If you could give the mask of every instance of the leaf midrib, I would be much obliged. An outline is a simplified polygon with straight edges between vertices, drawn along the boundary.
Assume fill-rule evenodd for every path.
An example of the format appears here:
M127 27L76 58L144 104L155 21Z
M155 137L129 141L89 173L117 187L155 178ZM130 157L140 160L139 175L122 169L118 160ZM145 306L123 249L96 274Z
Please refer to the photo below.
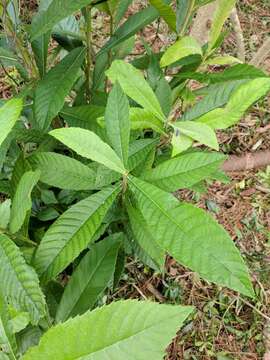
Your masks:
M94 350L96 351L86 353L79 356L80 357L75 357L69 360L82 360L87 359L86 357L90 356L88 355L93 355L97 353L101 352L105 350L118 345L127 340L131 340L135 337L146 332L151 329L156 327L160 327L161 323L165 323L164 322L168 323L169 319L171 318L175 319L176 314L174 314L170 316L168 318L168 315L165 319L159 320L159 322L153 324L147 327L144 327L143 329L136 332L131 335L127 336L125 336L119 340L104 347L100 349ZM180 321L182 322L179 321L179 327L180 327L184 320ZM185 316L187 317L189 314L189 313Z
M78 229L70 236L68 241L64 243L64 245L44 270L40 275L41 277L52 267L55 262L55 261L61 254L70 243L72 240L77 234L81 229L81 228L85 226L85 224L89 221L90 217L94 216L96 213L96 212L100 210L101 206L105 205L106 201L112 197L115 192L120 188L120 185L118 185L108 196L105 201L103 201L97 209L88 217L87 218L81 225L79 229Z
M103 255L101 259L100 258L96 265L92 271L91 277L90 277L86 283L84 283L84 288L83 290L79 295L77 291L77 297L76 301L70 310L65 316L65 320L69 317L73 310L77 305L79 301L81 296L83 296L83 295L87 289L93 278L96 273L97 269L100 267L107 255L112 249L113 248L110 248L106 250L106 251Z
M221 160L217 160L207 163L207 165L202 165L198 167L191 168L187 171L181 171L177 172L172 175L164 176L162 178L160 177L161 176L152 178L151 175L154 175L150 173L152 172L150 170L149 173L150 177L147 177L148 174L145 174L147 175L143 178L149 181L157 181L161 180L162 181L165 179L170 179L175 177L179 175L187 174L189 172L196 170L200 170L210 165L214 165L216 163L222 162L223 160L222 158ZM153 172L157 169L159 168L157 167L155 168L153 168Z
M182 233L186 236L188 234L183 231L178 223L174 221L174 219L168 216L168 214L151 198L140 188L134 183L130 177L128 177L128 178L137 189L154 204L165 217L171 222L175 224L177 228L179 228ZM216 263L221 263L226 270L235 278L240 281L245 288L246 288L246 285L232 272L230 268L226 267L228 266L222 262L222 259L218 259L215 255L215 254L211 252L211 256L218 262ZM181 259L181 263L188 268L190 268L190 266L185 264ZM166 248L165 250L169 253L171 252Z
M17 283L22 290L25 295L30 301L36 310L37 314L39 314L40 310L36 303L34 302L32 298L31 293L28 292L28 289L23 286L23 282L21 280L18 276L17 273L13 267L13 265L6 251L5 247L1 246L2 249L5 256L7 260L6 265L7 263L8 268L12 270L11 271L15 277L17 281ZM31 278L31 282L35 282L33 278ZM27 264L25 262L24 264L27 268ZM6 245L9 246L9 244ZM26 272L26 269L25 270Z

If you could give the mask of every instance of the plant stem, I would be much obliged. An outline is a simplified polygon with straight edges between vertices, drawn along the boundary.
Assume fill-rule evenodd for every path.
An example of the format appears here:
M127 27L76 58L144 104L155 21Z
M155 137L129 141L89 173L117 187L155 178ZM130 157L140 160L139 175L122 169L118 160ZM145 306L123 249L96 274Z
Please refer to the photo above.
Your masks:
M91 6L87 6L84 10L84 14L86 26L86 44L87 48L86 65L85 69L86 83L86 99L89 104L91 96L90 85L90 75L92 63L91 50L92 52L91 45Z

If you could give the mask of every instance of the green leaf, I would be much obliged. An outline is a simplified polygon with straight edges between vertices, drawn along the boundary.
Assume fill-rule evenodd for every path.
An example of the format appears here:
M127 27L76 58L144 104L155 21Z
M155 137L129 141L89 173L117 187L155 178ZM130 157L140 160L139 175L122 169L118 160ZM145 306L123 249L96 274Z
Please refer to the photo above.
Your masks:
M192 153L188 153L173 159L168 160L162 163L153 169L146 171L143 175L143 179L168 192L173 192L183 188L190 188L195 184L207 178L218 170L221 165L226 158L224 155L217 153L197 152Z
M146 222L139 210L137 209L127 202L126 201L126 205L128 213L131 226L132 232L136 241L138 242L140 246L146 253L155 263L159 269L163 269L165 258L165 252L159 245L155 240L155 239L152 235L151 231L148 227Z
M27 71L26 70L21 64L18 58L14 53L3 47L0 47L0 63L6 67L13 67L13 66L17 69L20 74L24 79L29 80Z
M23 103L22 99L12 99L8 101L7 101L4 105L0 107L0 145L3 145L2 144L9 134L19 117L23 107Z
M108 51L122 42L126 40L137 33L141 29L152 22L159 16L159 13L154 7L150 6L143 9L137 13L132 15L128 17L124 24L119 27L110 38L109 40L100 51L97 56L99 56L103 53Z
M72 206L59 217L49 228L42 239L40 244L36 252L33 264L44 283L56 276L68 266L87 246L90 242L101 224L103 219L120 191L119 186L106 188L92 195Z
M48 48L51 34L50 30L45 33L44 33L31 42L31 46L34 54L35 60L36 63L39 71L40 77L43 78L46 73L47 64ZM39 23L42 19L44 12L43 11L39 11L34 17L32 22L32 26L34 26Z
M111 147L100 139L95 133L88 130L77 128L73 128L71 127L69 128L56 129L50 132L50 136L51 135L60 141L80 155L87 158L100 163L113 170L122 174L126 172L124 166L119 158Z
M185 151L192 146L193 142L193 139L183 134L180 134L180 133L176 128L174 132L171 140L172 150L172 157L173 157Z
M182 59L183 58L188 56L197 54L198 55L202 55L202 50L198 42L193 38L189 36L186 36L177 41L166 50L161 59L160 62L161 67L164 67L172 64Z
M31 171L25 172L21 178L18 184L12 203L10 221L9 227L11 232L14 233L18 232L22 226L28 214L30 213L32 206L31 194L34 187L38 182L40 177L40 171L34 171L36 172Z
M200 123L200 126L195 126L199 124L198 122L186 121L179 121L175 123L174 122L173 126L180 130L180 135L181 137L181 133L193 139L214 149L217 150L219 149L217 138L215 133L209 125L203 124Z
M164 131L164 122L159 119L155 117L151 111L137 107L135 108L131 108L130 111L130 118L131 126L132 130L138 130L149 129L149 128L159 133L163 133Z
M10 320L8 311L8 307L1 294L0 295L0 359L15 360L16 360L15 351L16 353L16 340L10 324Z
M231 95L239 86L243 84L242 80L227 82L219 84L215 84L204 90L207 92L206 96L189 110L185 112L181 119L182 120L192 120L197 118L219 107L224 106L228 102Z
M153 236L162 249L166 251L178 261L185 266L196 272L205 279L223 286L226 286L252 298L254 294L252 287L247 268L238 250L225 230L209 215L202 210L186 203L181 203L172 195L161 190L155 186L128 175L129 186L135 196L138 209L140 210Z
M229 55L224 55L226 56L217 56L209 59L204 62L204 64L209 65L229 65L237 63L241 63L242 62L238 59L234 57Z
M155 148L159 141L158 137L153 139L140 139L133 142L130 146L129 153L128 168L131 172L133 170L145 160L151 151Z
M149 1L153 7L154 6L157 9L160 15L161 15L172 31L176 31L176 16L172 8L162 0L149 0Z
M193 12L192 11L194 6L195 0L177 0L176 3L176 13L177 21L176 25L177 29L177 33L182 33L185 31L186 25L189 20L188 17L192 16L193 14Z
M213 72L209 73L189 72L182 72L176 75L176 78L182 80L189 79L193 79L198 81L204 83L204 82L212 84L220 83L224 82L226 84L222 84L219 86L225 86L230 84L228 82L239 80L244 80L253 79L261 77L265 77L268 75L261 70L251 65L247 64L238 64L231 67L226 68L224 71L220 72L213 73ZM244 82L238 82L239 85Z
M150 86L144 78L142 73L131 65L121 60L115 60L112 64L110 68L106 73L110 80L114 83L118 81L123 90L126 94L140 105L146 109L150 111L160 120L164 121L164 115L161 108L159 103L153 91Z
M74 359L104 360L105 358L112 359L136 359L163 360L165 349L176 332L193 310L193 307L186 307L152 303L150 302L141 302L134 300L128 300L126 301L119 301L84 314L50 329L42 338L39 346L32 348L23 356L22 360L46 360L50 359L59 360Z
M234 91L225 108L218 108L204 115L196 120L197 123L205 124L214 129L225 129L235 124L239 121L246 111L253 103L257 101L263 96L267 94L270 90L270 78L259 78L257 79L251 80L243 84Z
M22 255L17 247L7 236L2 234L0 237L0 261L1 265L0 270L0 276L1 280L0 287L0 291L17 310L29 312L32 324L37 324L40 318L42 318L45 314L45 306L44 297L39 286L39 283L37 275L31 267L27 265Z
M11 307L9 307L10 319L10 323L12 331L14 334L19 332L26 328L30 321L29 313L28 312L24 312L18 311L15 309Z
M10 199L6 199L5 201L0 204L0 229L5 229L9 226L8 225L10 218L10 211L11 201Z
M158 82L156 88L155 93L160 103L162 109L166 117L168 117L172 108L173 99L172 92L170 85L163 75L162 76Z
M40 181L41 181L51 186L57 187L62 189L77 190L85 190L96 189L95 185L96 179L96 173L92 169L78 161L72 158L57 153L49 152L37 152L27 158L27 160L33 169L41 171Z
M37 38L41 35L47 32L52 29L54 25L58 23L61 20L65 18L84 7L91 4L91 0L75 0L77 1L69 0L53 0L45 11L42 11L40 15L37 20L32 22L30 30L31 39L32 41Z
M106 238L100 242L93 245L88 253L83 258L75 270L65 289L58 308L56 316L56 322L64 322L69 318L81 314L93 308L98 298L108 285L113 276L114 272L119 248L121 241L122 234L116 234Z
M67 106L63 108L60 112L60 114L69 125L69 126L78 127L84 128L89 130L93 130L93 123L95 123L95 120L100 117L104 115L105 109L104 107L89 104L89 105L74 106L72 107Z
M14 165L10 182L11 194L11 198L13 199L17 188L21 178L25 172L30 171L31 171L31 168L27 161L25 160L23 152L21 152Z
M46 131L49 127L52 120L63 107L65 99L72 87L78 76L79 71L84 59L85 53L85 48L77 48L72 51L59 63L49 71L39 83L35 91L34 104L34 110L35 120L39 129Z
M109 95L105 115L105 119L106 127L108 138L112 146L124 165L125 167L127 164L129 149L130 127L129 114L129 104L128 100L126 96L123 92L120 86L117 81Z
M234 6L235 6L236 0L219 0L217 3L217 8L214 15L210 32L209 37L209 42L208 47L210 51L214 46L220 35L223 26L226 20L230 14Z

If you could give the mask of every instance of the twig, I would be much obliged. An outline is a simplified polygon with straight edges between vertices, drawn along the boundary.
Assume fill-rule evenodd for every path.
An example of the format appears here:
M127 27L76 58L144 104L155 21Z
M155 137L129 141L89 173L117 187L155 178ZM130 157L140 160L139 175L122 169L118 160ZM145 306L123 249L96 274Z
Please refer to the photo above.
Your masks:
M255 187L257 190L262 192L266 194L270 194L270 189L264 187L259 185L256 185Z
M18 88L20 85L13 76L11 76L5 68L5 67L0 59L0 63L3 70L6 76L15 83L15 84Z
M165 300L165 299L160 292L156 289L155 288L151 283L147 283L146 287L149 292L155 296L155 298L161 302L164 302Z
M146 300L149 300L147 298L139 288L134 284L132 284L132 285L142 297Z
M270 165L270 150L266 150L264 151L259 151L254 153L250 153L244 154L245 155L239 157L234 155L230 156L228 160L225 161L222 167L223 171L227 172L242 171L260 168L260 167L264 167L268 165Z
M85 71L86 81L86 97L88 104L90 101L91 92L90 89L90 74L92 62L91 53L91 6L87 6L84 10L84 14L86 27L86 44L87 48L86 63Z
M270 124L267 125L263 127L258 128L256 131L258 133L263 133L269 130L270 130Z
M264 62L270 53L270 37L268 37L264 42L263 44L258 50L250 62L250 64L255 66L259 66L264 63Z
M237 52L237 56L240 60L244 62L245 60L245 44L244 40L243 33L241 26L236 8L234 7L230 15L230 19L233 26L236 37Z
M259 310L253 305L241 297L240 296L241 301L251 308L256 312L262 317L269 322L270 322L270 317L263 313Z

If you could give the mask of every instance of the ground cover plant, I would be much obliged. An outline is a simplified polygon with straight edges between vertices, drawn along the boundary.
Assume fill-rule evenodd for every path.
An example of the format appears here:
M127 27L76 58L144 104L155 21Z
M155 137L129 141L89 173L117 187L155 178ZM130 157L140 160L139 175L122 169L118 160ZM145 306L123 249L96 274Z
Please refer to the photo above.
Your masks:
M189 189L204 192L205 182L214 179L229 181L220 168L226 157L220 152L216 131L229 128L238 122L251 105L270 92L270 79L264 72L231 56L221 56L216 53L227 34L221 30L236 1L220 0L213 20L207 45L202 46L187 32L195 11L210 1L177 1L176 7L163 1L149 1L148 6L128 17L124 17L131 1L40 1L38 10L30 24L21 21L17 1L4 1L1 5L2 30L0 56L2 67L15 69L11 78L17 85L17 92L12 99L0 103L0 156L1 174L0 191L6 196L0 207L0 315L0 356L4 359L105 359L162 359L167 345L187 318L196 311L194 307L123 300L102 306L104 293L109 289L113 294L122 275L126 257L137 258L152 271L163 273L166 256L171 257L206 280L231 289L251 299L256 297L247 266L229 235L208 213L192 204L179 201L172 193L180 189ZM162 52L155 54L146 42L142 56L130 57L137 32L160 17L166 22L176 40ZM96 53L92 39L93 12L97 9L106 12L110 18L110 36ZM225 65L225 69L213 73L208 70L213 65ZM193 79L202 85L198 90L189 86Z

